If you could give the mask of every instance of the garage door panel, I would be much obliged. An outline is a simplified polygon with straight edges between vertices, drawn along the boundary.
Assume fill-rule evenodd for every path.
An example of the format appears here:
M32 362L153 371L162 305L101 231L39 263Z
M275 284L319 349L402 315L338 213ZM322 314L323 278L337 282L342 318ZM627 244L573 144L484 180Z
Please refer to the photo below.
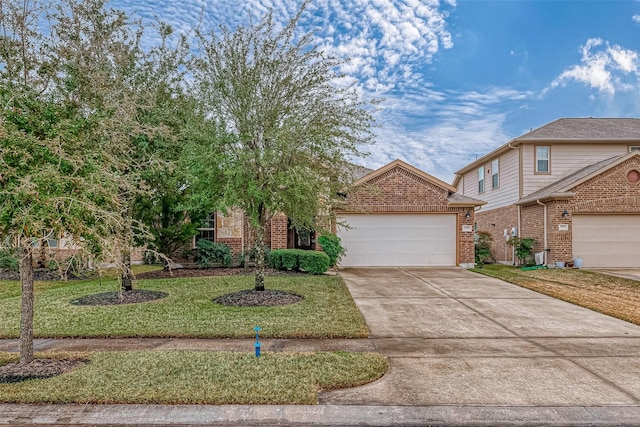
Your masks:
M637 254L637 249L640 244L640 215L575 215L573 219L573 256L583 258L584 267L640 267L640 258Z
M342 261L340 266L451 266L456 264L456 216L444 214L372 214L368 215L344 215L341 219L350 225L350 229L339 228L338 233L347 252Z

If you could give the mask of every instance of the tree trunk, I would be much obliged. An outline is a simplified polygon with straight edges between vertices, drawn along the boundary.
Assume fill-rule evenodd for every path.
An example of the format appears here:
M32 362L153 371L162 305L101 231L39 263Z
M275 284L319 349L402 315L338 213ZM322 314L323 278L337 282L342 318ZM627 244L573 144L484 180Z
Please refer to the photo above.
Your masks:
M133 274L131 268L131 257L129 251L123 251L122 254L122 260L121 258L123 268L120 279L121 283L121 290L125 292L133 290Z
M20 276L22 289L21 294L21 312L20 335L20 364L28 364L32 362L34 358L33 341L34 293L33 260L32 248L23 248L20 269Z
M265 258L264 241L264 235L266 228L261 224L258 229L256 242L255 281L255 291L265 291L264 265Z

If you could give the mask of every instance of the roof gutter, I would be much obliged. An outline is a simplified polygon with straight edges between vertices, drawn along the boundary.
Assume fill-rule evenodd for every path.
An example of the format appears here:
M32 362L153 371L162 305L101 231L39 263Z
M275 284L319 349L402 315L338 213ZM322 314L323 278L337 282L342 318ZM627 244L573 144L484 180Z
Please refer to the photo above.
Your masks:
M541 204L538 202L547 202L557 200L567 200L576 195L572 192L555 192L544 196L545 197L529 198L522 199L514 203L516 205L522 206L536 203Z

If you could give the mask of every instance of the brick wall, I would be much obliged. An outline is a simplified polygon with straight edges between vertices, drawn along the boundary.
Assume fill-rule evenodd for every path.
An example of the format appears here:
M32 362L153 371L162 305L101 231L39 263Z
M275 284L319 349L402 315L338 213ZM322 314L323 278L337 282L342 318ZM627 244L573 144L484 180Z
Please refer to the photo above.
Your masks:
M447 203L448 190L440 187L400 167L396 167L355 188L347 197L347 206L343 207L343 212L366 213L431 212L450 212Z
M534 254L536 253L545 251L544 240L544 206L537 204L526 206L521 207L521 228L519 231L519 237L524 238L531 238L536 239L532 249ZM551 261L547 258L547 262Z
M572 189L575 194L569 206L570 213L635 213L640 212L640 183L633 184L628 181L627 174L634 170L640 171L640 159L633 157L626 161L583 183Z
M287 216L283 214L280 214L273 217L271 221L271 226L270 235L271 233L270 245L271 249L286 249L288 242L288 221Z
M575 214L622 214L635 213L640 214L640 183L630 183L626 176L632 171L640 171L640 159L633 157L626 161L576 186L570 190L575 194L570 200L557 200L546 202L547 208L547 246L549 250L547 262L553 264L558 261L569 262L573 260L572 241L573 218ZM522 237L534 237L537 241L533 250L537 252L543 249L544 236L543 232L544 220L543 214L544 210L543 206L536 205L522 206ZM561 216L566 210L566 216Z
M469 264L474 262L474 239L473 231L467 232L462 232L462 225L472 226L474 222L474 216L473 207L449 207L447 199L449 191L418 175L399 167L395 167L377 176L354 189L347 197L346 204L340 210L345 213L454 213L458 214L457 227L458 251L458 261L462 264ZM466 219L466 214L469 210L470 217Z
M547 262L552 265L559 261L568 262L572 261L572 241L571 226L572 218L570 213L571 209L569 201L553 201L547 203L548 229L548 247L549 249ZM568 216L564 217L562 215L566 211Z

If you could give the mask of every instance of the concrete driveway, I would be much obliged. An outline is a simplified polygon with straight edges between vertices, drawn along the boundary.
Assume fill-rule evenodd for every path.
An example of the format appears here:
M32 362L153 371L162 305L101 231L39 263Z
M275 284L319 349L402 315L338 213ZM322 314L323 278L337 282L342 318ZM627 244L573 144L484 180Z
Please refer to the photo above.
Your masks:
M326 392L321 395L321 403L348 405L426 405L567 406L637 406L640 402L640 327L494 279L456 268L368 268L343 270L341 274L368 324L376 347L389 358L390 370L381 380L361 387Z

